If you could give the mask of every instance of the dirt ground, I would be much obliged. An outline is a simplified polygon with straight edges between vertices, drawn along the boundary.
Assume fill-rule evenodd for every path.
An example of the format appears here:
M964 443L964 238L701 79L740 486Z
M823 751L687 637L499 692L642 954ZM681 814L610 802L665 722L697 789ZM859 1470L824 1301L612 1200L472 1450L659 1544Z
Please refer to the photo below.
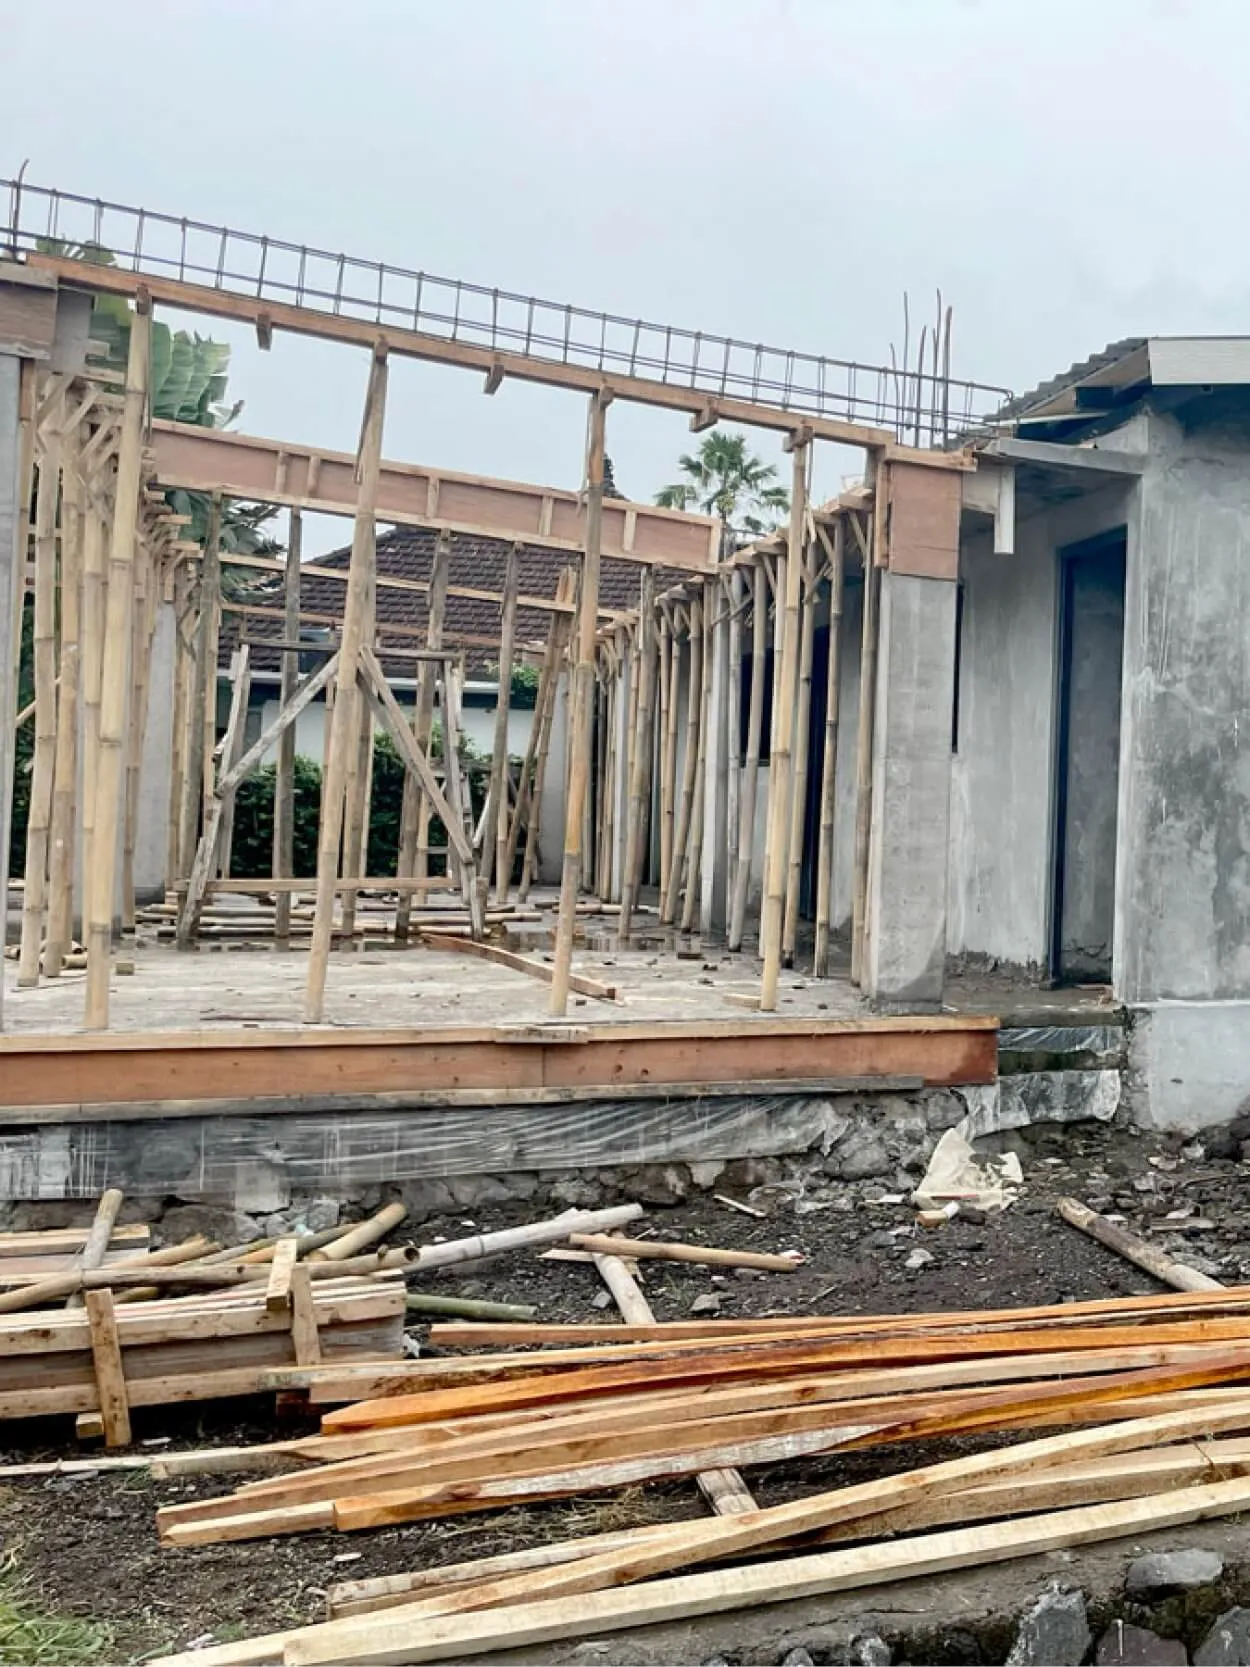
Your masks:
M889 1179L795 1193L761 1188L750 1199L768 1218L757 1220L702 1195L672 1209L652 1209L642 1227L652 1235L755 1249L803 1251L806 1263L792 1275L713 1274L697 1265L646 1264L645 1289L660 1319L685 1317L698 1297L719 1296L721 1317L880 1312L1062 1302L1158 1289L1150 1279L1057 1219L1052 1199L1067 1192L1117 1214L1172 1252L1233 1284L1250 1275L1250 1204L1247 1165L1226 1139L1219 1157L1197 1144L1092 1126L1034 1131L1020 1143L1027 1185L1020 1202L1004 1215L925 1232L902 1202ZM607 1497L347 1536L327 1534L184 1550L159 1549L152 1520L156 1505L226 1491L222 1478L159 1484L140 1473L5 1481L0 1492L0 1534L25 1583L25 1600L49 1614L91 1618L111 1628L107 1659L125 1663L200 1639L219 1641L322 1618L325 1589L334 1582L479 1556L549 1539L702 1513L697 1489L685 1481ZM601 1288L592 1267L517 1253L429 1284L441 1293L534 1304L543 1319L612 1322L615 1311L596 1304ZM172 1411L152 1408L136 1415L136 1439L156 1450L215 1442L270 1439L305 1428L295 1421L278 1427L268 1401ZM968 1450L930 1444L771 1467L747 1475L762 1505ZM75 1455L67 1419L8 1427L5 1462ZM424 1225L421 1240L513 1224L527 1212L497 1207ZM932 1259L909 1267L919 1249Z

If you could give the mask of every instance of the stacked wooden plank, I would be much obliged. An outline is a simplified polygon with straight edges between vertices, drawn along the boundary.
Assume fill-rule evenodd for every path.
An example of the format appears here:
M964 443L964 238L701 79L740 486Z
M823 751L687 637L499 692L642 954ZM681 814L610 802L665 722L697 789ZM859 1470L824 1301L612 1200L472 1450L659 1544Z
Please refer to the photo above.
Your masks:
M0 1233L0 1290L17 1287L32 1279L68 1272L79 1263L90 1232L89 1227ZM112 1225L103 1251L100 1265L110 1265L125 1258L146 1253L150 1243L150 1229L146 1224Z
M373 1398L326 1414L321 1436L300 1444L298 1472L261 1476L221 1498L168 1507L157 1515L163 1542L183 1546L314 1529L366 1529L692 1475L716 1466L759 1466L903 1441L1007 1431L1028 1432L1031 1439L761 1510L610 1535L335 1589L327 1624L198 1653L201 1667L456 1659L481 1651L882 1581L1247 1509L1250 1500L1250 1405L1250 1286L1225 1290L992 1312L597 1327L447 1325L433 1328L436 1343L480 1352L431 1361L302 1373L311 1391L340 1397L353 1378Z

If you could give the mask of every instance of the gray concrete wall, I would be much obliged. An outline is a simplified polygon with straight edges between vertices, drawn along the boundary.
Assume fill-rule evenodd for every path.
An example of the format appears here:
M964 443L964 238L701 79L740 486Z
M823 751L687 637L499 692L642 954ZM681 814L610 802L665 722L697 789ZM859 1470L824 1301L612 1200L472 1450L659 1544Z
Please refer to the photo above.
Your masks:
M952 708L954 684L956 585L950 581L886 572L882 574L873 778L873 830L870 848L864 968L865 992L883 1004L921 1008L940 1003L945 969Z
M1140 527L1130 539L1126 612L1120 857L1117 887L1117 987L1127 1002L1236 999L1250 996L1250 399L1224 393L1192 403L1184 417L1156 415L1149 420L1149 464L1141 485Z
M995 555L987 522L968 534L961 549L961 576L964 582L958 750L952 762L950 887L948 944L951 954L983 955L1037 973L1048 965L1053 863L1053 830L1058 661L1058 549L1124 524L1129 517L1134 485L1116 482L1049 506L1020 496L1015 555Z

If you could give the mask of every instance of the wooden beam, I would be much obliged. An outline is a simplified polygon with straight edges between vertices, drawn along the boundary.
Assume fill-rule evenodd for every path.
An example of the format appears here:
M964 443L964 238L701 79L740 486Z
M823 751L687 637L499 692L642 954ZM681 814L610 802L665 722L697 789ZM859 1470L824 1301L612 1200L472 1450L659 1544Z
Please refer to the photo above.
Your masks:
M550 965L499 946L476 940L450 936L436 931L422 930L421 937L430 947L473 956L530 976L549 985L555 975ZM586 976L569 973L569 988L577 993L613 1003L620 998L617 987Z
M161 486L203 491L218 487L227 496L337 515L353 514L355 459L349 453L317 452L289 442L160 421L152 424L151 449L155 479ZM380 521L409 525L578 554L582 547L582 504L578 492L383 461L380 467L377 508ZM721 523L713 517L609 498L604 505L601 551L605 557L702 573L715 567Z
M110 1447L127 1446L131 1439L129 1406L112 1292L106 1289L88 1289L83 1297L90 1331L90 1345L100 1412L106 1444Z

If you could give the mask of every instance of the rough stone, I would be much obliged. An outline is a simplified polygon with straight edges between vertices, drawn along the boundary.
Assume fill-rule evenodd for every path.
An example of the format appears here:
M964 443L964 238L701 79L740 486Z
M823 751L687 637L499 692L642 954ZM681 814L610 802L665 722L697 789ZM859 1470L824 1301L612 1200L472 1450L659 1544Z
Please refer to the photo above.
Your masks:
M716 1183L724 1168L724 1162L717 1160L691 1162L688 1166L692 1182L700 1190L710 1190Z
M1250 1608L1235 1607L1220 1615L1193 1657L1195 1667L1243 1667L1250 1662Z
M918 1246L910 1252L905 1261L905 1267L910 1270L916 1271L932 1263L935 1259L932 1253Z
M338 1225L341 1214L341 1206L338 1200L326 1197L318 1197L310 1200L300 1208L298 1214L300 1220L309 1232L317 1232L326 1231Z
M1053 1582L1020 1618L1015 1639L1006 1659L1007 1667L1078 1667L1084 1660L1092 1639L1087 1618L1084 1596L1080 1590L1063 1588Z
M697 1296L691 1305L690 1313L695 1316L704 1315L716 1316L720 1311L721 1305L721 1299L719 1295L709 1293Z
M780 1667L815 1667L814 1659L807 1649L801 1646L796 1646L788 1651L780 1660Z
M892 1172L894 1165L884 1144L874 1133L864 1128L852 1128L837 1144L825 1162L826 1171L844 1180L859 1180L875 1178Z
M1098 1667L1187 1667L1189 1656L1181 1640L1164 1638L1147 1629L1117 1621L1106 1630L1099 1641L1095 1657ZM1245 1660L1244 1656L1228 1659Z
M447 1177L445 1183L457 1208L476 1208L490 1204L509 1201L515 1196L507 1182L497 1176L480 1174Z
M1190 1548L1171 1552L1145 1555L1135 1559L1127 1569L1126 1590L1130 1595L1137 1596L1187 1589L1211 1584L1220 1578L1224 1565L1223 1559L1218 1553L1200 1548Z
M229 1208L202 1204L175 1205L166 1211L160 1224L160 1238L165 1245L172 1245L200 1234L225 1246L249 1242L263 1236L260 1222L250 1215Z
M550 1185L548 1191L553 1202L576 1208L593 1207L600 1199L602 1188L594 1181L577 1173L556 1178Z
M415 1223L451 1212L456 1207L451 1193L444 1181L433 1179L422 1179L404 1182L399 1189L401 1200L407 1207L410 1217Z

